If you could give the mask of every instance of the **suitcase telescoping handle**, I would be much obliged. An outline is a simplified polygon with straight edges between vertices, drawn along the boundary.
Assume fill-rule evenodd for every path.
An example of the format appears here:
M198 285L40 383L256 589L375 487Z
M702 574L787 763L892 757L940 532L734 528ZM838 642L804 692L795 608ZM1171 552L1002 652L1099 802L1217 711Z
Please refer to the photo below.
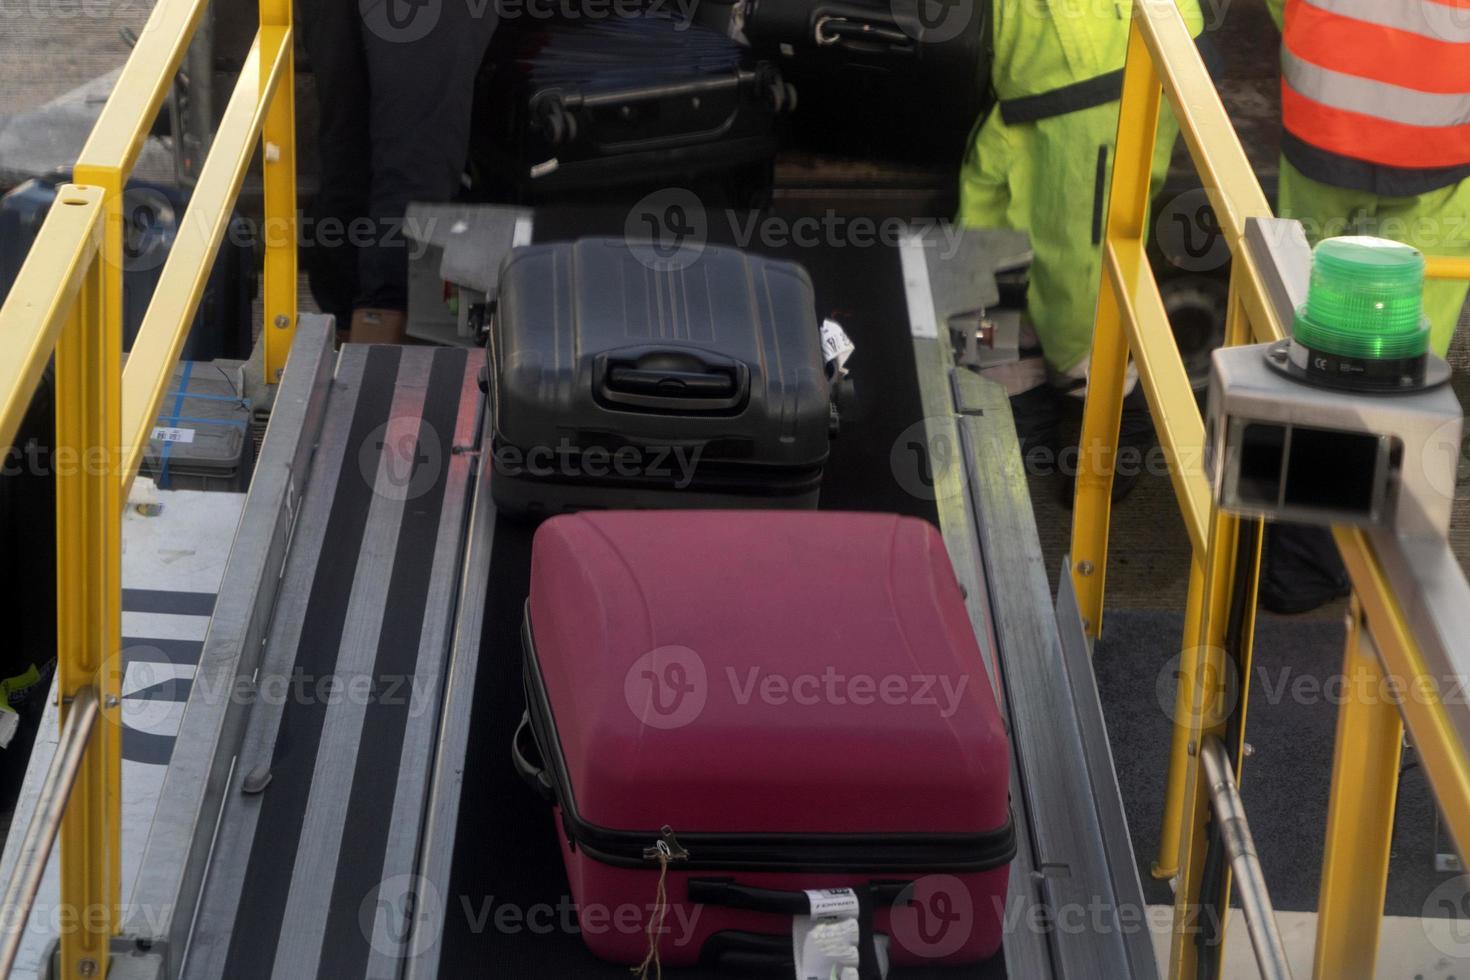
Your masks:
M512 761L517 773L524 782L546 802L555 804L556 798L554 782L542 762L532 727L529 711L523 714L512 742Z
M749 369L743 362L711 352L690 348L647 346L605 352L594 360L594 393L599 401L616 407L688 414L730 413L743 407L749 396Z
M743 885L731 878L691 878L688 882L688 898L696 904L789 916L807 915L811 913L811 902L806 892L769 889ZM859 907L859 980L882 980L875 941L874 908L877 897L873 888L856 888ZM729 951L729 939L743 937L753 941L762 938L753 934L725 933L726 941L706 951L712 956ZM751 952L740 947L749 944L735 943L735 951ZM902 883L884 883L885 889L891 886L902 887Z

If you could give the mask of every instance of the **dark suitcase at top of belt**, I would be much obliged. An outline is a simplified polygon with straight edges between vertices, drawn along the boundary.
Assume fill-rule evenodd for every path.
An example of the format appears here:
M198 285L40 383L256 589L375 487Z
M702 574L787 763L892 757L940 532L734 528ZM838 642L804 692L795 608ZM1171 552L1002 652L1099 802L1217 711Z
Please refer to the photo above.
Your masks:
M834 417L811 281L801 266L713 246L662 257L655 246L621 239L586 239L515 250L502 268L499 306L491 335L496 501L508 511L553 513L584 508L750 506L815 507Z
M794 132L884 155L931 157L936 148L958 156L965 148L965 137L985 109L989 97L991 0L945 3L928 0L738 0L702 4L698 16L746 39L757 54L774 60L782 73L802 94Z
M729 173L752 167L767 171L776 149L775 121L795 97L772 64L757 60L733 41L707 28L651 14L605 20L536 21L529 27L510 24L490 53L481 83L483 112L492 132L476 154L523 197L538 197L546 192L598 188L604 193L608 184L634 184L712 172Z

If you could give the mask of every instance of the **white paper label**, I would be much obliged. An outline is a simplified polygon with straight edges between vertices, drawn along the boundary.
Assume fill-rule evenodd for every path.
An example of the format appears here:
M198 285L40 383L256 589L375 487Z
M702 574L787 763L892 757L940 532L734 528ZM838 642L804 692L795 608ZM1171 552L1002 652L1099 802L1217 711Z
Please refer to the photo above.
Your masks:
M849 889L806 890L811 908L810 915L815 918L846 916L856 916L859 912L858 898L854 890Z
M821 342L825 362L835 363L835 373L839 378L847 373L845 366L855 350L855 346L841 325L834 320L828 319L821 325Z
M195 430L188 428L166 427L156 427L152 433L152 440L169 443L183 443L188 444L194 442Z

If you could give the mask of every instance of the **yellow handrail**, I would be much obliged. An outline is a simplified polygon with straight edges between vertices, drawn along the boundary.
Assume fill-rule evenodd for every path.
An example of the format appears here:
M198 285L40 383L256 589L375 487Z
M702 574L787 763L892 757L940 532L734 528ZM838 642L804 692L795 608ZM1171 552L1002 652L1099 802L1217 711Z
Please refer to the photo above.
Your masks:
M1095 638L1102 630L1111 494L1127 365L1131 354L1150 406L1194 553L1180 663L1173 742L1156 876L1177 877L1170 977L1195 977L1204 951L1197 941L1201 903L1228 908L1229 874L1215 880L1216 892L1202 896L1210 798L1197 751L1209 736L1224 739L1238 775L1242 762L1262 525L1223 513L1215 506L1204 471L1204 429L1146 252L1151 165L1163 97L1171 105L1233 257L1225 343L1277 340L1286 334L1251 251L1244 247L1247 220L1271 217L1269 206L1174 0L1134 1L1081 446L1071 553L1074 582L1086 630ZM1371 975L1383 905L1402 714L1460 851L1470 849L1470 754L1436 693L1390 704L1349 694L1340 711L1319 919L1315 977ZM1370 671L1414 682L1428 677L1419 641L1365 534L1340 528L1335 533L1356 594L1344 673L1350 677ZM1470 278L1470 259L1430 258L1431 278ZM1207 955L1223 958L1223 932ZM1233 674L1239 691L1226 691L1221 679Z
M123 240L122 194L133 167L206 8L206 0L158 0L78 160L71 184L63 186L0 313L0 448L10 449L53 350L56 364L56 443L53 453L57 488L58 688L63 729L77 704L98 704L103 723L93 727L79 765L47 783L70 797L61 815L61 976L107 976L110 941L120 922L120 831L121 509L151 434L156 411L190 327L257 141L262 147L265 193L266 378L278 380L296 323L296 235L293 34L289 0L261 0L260 30L226 109L124 373L121 367ZM30 910L7 909L9 934L0 948L0 972L7 972ZM17 881L30 881L36 868L16 868ZM37 848L28 858L45 863L50 848ZM44 828L36 828L36 840L49 839Z

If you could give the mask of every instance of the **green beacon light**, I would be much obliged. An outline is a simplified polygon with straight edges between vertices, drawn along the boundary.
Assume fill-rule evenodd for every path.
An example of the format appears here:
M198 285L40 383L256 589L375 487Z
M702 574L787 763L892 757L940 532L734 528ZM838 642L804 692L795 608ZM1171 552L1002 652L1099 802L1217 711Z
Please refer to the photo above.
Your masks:
M1296 312L1288 353L1290 373L1299 379L1332 387L1384 391L1423 390L1428 374L1432 385L1443 380L1440 361L1429 354L1429 323L1423 312L1424 255L1414 247L1380 238L1354 236L1326 239L1315 247L1307 303Z

